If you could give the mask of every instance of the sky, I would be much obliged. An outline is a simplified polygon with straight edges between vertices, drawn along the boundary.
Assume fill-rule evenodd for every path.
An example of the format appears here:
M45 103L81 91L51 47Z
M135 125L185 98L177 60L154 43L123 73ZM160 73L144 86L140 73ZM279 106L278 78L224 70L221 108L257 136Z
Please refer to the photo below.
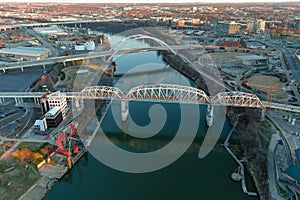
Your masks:
M235 3L248 2L288 2L286 1L292 2L290 1L296 2L300 2L300 0L1 0L1 2L24 2L22 3L29 2L54 2L61 3L59 2L74 3L163 3L167 2L168 3L185 3L189 2L191 3L195 2L200 3L204 2L211 3L220 3L231 2Z

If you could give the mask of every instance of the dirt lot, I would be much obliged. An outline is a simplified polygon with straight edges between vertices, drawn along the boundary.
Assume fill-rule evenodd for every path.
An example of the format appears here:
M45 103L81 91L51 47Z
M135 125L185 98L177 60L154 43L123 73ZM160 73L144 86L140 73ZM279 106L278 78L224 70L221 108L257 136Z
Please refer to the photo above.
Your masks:
M284 99L288 97L284 90L280 87L282 87L282 83L280 82L279 78L272 76L262 75L258 74L249 78L248 81L249 84L253 84L265 86L272 86L272 93L272 97L280 99ZM269 88L257 86L250 86L252 87L265 92L266 92L268 95L271 91Z
M26 192L33 184L41 178L35 166L38 163L47 155L48 155L50 150L53 146L49 144L41 143L36 143L24 142L18 145L18 146L12 154L12 155L5 159L0 162L0 200L16 199ZM6 150L8 150L12 143L5 143L0 145L1 153Z
M37 181L40 177L37 171L32 166L26 167L26 163L21 163L17 160L18 159L12 156L0 162L0 200L15 199L16 199L20 196L27 190L31 187L31 185ZM14 167L13 169L8 172L4 171L12 167Z

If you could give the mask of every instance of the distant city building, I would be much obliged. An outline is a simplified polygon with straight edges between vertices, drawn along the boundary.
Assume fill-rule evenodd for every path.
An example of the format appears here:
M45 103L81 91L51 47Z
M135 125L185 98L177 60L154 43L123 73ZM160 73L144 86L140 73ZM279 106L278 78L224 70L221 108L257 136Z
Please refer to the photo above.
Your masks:
M266 23L265 21L260 19L261 20L257 20L255 23L256 27L256 31L260 31L264 32L265 31L265 27Z
M74 17L62 17L60 18L51 18L50 21L55 22L62 22L73 21L77 21L78 19Z
M64 35L68 35L69 34L65 32L65 31L61 29L56 26L51 26L47 27L39 27L33 28L35 32L45 37L50 36Z
M241 29L241 23L238 23L234 21L229 22L225 21L219 21L217 25L217 32L222 35L233 35L239 33Z
M16 61L31 60L38 60L47 58L51 53L50 54L50 49L46 48L38 47L28 47L18 46L20 47L4 48L0 49L0 57L4 58L7 57L13 57Z
M233 38L225 37L227 38L223 38L221 41L221 45L220 43L221 46L230 47L244 47L245 45L242 39L238 38Z

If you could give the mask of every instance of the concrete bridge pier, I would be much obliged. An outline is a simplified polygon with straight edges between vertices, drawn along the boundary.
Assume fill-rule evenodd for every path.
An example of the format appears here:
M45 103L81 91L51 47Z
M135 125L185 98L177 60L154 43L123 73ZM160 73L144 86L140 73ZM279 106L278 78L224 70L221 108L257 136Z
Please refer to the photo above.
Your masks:
M83 99L77 98L75 100L74 98L75 108L78 112L79 111L83 109L82 108L84 107L84 104Z
M24 68L22 66L21 69L22 73L24 70Z
M19 106L23 103L23 99L21 98L19 98L15 97L15 102L17 106Z
M3 97L1 97L0 100L0 104L4 103L5 101Z
M39 106L40 104L39 98L34 98L34 102L36 106Z
M43 68L45 71L46 67L45 64L43 64Z
M124 100L122 100L121 103L121 121L124 122L128 119L129 111L129 105L128 101Z
M66 62L63 62L64 67L66 67Z
M264 121L265 120L266 108L263 108L261 112L261 121Z
M209 104L208 104L207 108L206 119L207 126L211 127L213 123L213 112L214 108L213 105Z
M6 70L4 69L2 69L3 73L6 73Z

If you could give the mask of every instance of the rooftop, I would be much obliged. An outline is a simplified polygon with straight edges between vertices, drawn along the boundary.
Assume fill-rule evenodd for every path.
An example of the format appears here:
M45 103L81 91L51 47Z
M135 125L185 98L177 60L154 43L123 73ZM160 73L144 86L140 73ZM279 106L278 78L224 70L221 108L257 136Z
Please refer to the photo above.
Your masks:
M59 107L53 107L53 108L49 110L46 114L46 116L50 116L48 115L52 116L55 116L57 113L58 111L59 113L60 109Z
M269 59L263 56L254 55L250 55L248 56L235 56L238 58L242 60L264 60Z
M295 151L298 162L298 164L294 165L295 164L291 164L285 171L285 173L294 179L299 183L300 183L300 169L299 165L300 161L300 149L296 149Z
M12 54L16 55L29 56L36 57L41 55L41 54L49 52L49 49L45 48L30 47L26 47L20 46L21 47L4 48L0 49L0 54Z

